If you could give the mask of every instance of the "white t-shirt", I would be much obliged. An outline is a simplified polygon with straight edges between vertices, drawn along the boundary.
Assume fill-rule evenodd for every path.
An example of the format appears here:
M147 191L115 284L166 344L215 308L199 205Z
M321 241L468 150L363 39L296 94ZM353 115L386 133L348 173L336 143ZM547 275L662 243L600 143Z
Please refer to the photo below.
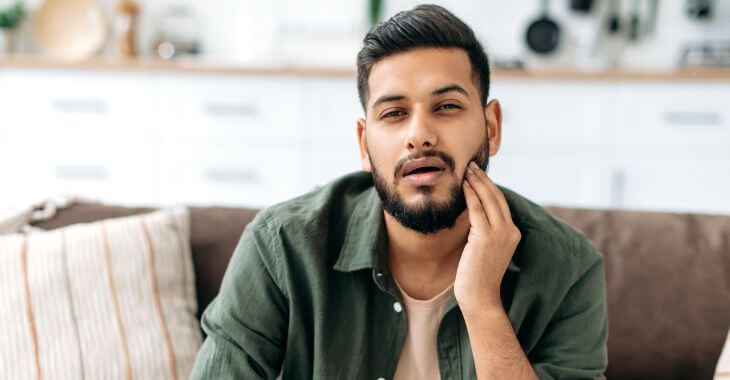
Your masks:
M428 300L416 300L404 292L399 283L395 281L401 292L408 322L408 331L398 363L394 377L395 380L415 379L440 379L439 366L436 345L439 325L445 313L445 305L453 294L453 283L439 294Z

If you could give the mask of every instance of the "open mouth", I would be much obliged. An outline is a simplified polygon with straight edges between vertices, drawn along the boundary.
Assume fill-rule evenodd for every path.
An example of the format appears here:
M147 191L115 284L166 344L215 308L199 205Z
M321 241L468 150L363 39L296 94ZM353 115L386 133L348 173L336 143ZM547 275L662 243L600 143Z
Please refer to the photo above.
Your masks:
M431 156L410 161L406 163L401 172L404 180L409 184L415 186L431 186L436 184L442 176L442 174L446 171L447 165L441 158Z
M412 170L404 174L407 176L417 174L421 174L435 172L440 172L444 170L445 169L433 166L426 166L422 167L419 167Z

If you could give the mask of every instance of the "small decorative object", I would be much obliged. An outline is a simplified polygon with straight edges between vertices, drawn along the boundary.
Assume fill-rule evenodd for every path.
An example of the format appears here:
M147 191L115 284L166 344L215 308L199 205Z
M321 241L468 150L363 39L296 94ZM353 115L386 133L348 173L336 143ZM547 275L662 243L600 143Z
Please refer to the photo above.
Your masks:
M172 5L163 13L158 21L158 30L156 42L154 48L157 55L164 60L168 60L186 55L190 56L196 55L200 52L199 33L200 28L199 21L189 7L182 5Z
M20 24L24 16L24 10L20 1L11 6L6 8L0 8L0 54L12 51L13 47L13 32Z
M107 21L96 0L45 0L34 16L34 36L41 47L48 53L56 58L67 61L79 61L92 57L100 48L107 37Z
M115 37L117 48L117 52L122 56L128 58L134 57L137 53L135 42L137 19L139 12L139 6L134 0L119 0L117 8L117 14L115 19L114 28Z

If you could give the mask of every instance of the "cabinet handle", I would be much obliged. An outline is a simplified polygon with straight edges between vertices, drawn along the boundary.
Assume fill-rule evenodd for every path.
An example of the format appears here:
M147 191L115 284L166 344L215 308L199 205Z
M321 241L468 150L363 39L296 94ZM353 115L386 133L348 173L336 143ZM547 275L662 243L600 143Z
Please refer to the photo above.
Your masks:
M70 113L108 114L108 104L104 101L100 99L53 99L53 108L59 112Z
M228 183L243 183L254 184L260 182L260 177L258 172L251 170L235 170L213 169L208 169L204 171L204 177L211 182Z
M57 177L70 180L85 180L104 181L109 178L108 168L101 166L86 166L80 165L68 166L63 165L55 167L55 173Z
M625 201L626 179L626 171L622 168L614 168L611 173L610 192L610 203L611 207L618 207L622 206Z
M722 115L718 112L687 111L668 111L663 113L663 119L666 124L676 126L696 126L700 125L705 126L718 126L722 125Z
M206 103L204 106L204 110L205 114L215 117L244 117L249 118L256 117L260 114L259 109L256 104L248 103Z

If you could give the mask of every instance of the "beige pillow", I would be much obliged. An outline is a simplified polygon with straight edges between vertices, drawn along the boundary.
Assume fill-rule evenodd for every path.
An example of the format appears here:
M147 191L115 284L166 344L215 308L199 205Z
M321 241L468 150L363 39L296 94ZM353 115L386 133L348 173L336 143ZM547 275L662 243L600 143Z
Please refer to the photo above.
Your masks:
M27 235L15 234L0 236L0 379L62 378L67 379L183 379L188 377L201 342L201 335L196 317L197 306L190 243L189 213L187 209L174 209L86 224L77 224L60 229Z

